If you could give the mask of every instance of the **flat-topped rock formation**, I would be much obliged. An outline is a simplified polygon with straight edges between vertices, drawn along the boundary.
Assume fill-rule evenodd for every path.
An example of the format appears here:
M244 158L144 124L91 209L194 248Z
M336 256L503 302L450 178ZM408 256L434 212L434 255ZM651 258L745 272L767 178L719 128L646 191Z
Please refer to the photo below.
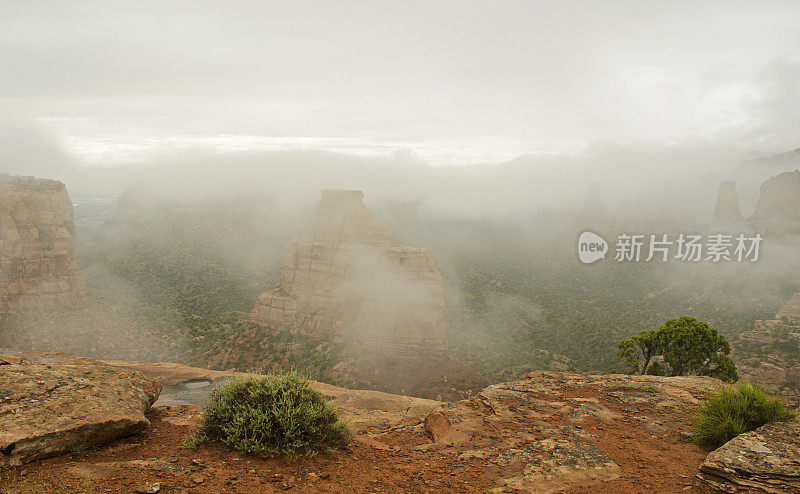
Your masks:
M0 312L13 311L24 309L56 309L70 306L85 301L85 289L74 262L74 242L75 228L73 214L73 206L63 183L53 180L4 175L0 175Z
M759 198L754 213L749 219L761 228L779 233L792 233L800 231L800 170L795 170L777 175L764 182L761 186Z
M369 347L400 354L419 354L427 352L442 352L446 350L447 313L442 292L441 276L431 256L422 249L393 245L391 229L376 220L363 203L363 192L354 190L324 190L318 207L310 222L291 245L284 259L279 280L275 289L261 295L251 313L251 320L266 331L296 331L315 336L337 334Z
M739 221L744 220L741 211L739 198L736 190L736 181L725 180L721 182L717 195L714 217L714 221Z

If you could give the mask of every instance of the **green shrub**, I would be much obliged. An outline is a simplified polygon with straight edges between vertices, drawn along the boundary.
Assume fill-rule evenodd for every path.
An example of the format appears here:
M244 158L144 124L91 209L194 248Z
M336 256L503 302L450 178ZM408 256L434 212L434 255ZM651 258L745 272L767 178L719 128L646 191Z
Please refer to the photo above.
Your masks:
M184 439L184 447L194 448L207 441L220 441L240 451L267 457L286 455L291 458L299 454L313 455L336 448L347 448L350 434L345 424L338 420L336 412L326 401L324 396L310 386L308 380L295 372L281 375L271 375L261 379L250 378L233 380L213 391L209 402L203 412L199 432Z
M742 433L754 430L763 425L771 422L793 420L797 419L797 414L787 409L779 399L768 394L761 388L747 383L741 382L733 386L724 387L711 395L701 405L699 419L695 429L694 441L703 448L709 450L716 448Z

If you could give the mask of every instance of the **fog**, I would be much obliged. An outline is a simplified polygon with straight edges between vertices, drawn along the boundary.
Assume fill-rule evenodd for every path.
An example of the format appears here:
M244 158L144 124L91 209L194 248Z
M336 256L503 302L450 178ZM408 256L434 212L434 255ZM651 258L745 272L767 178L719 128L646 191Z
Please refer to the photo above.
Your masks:
M578 232L589 228L612 238L616 233L663 233L762 232L754 222L722 225L711 221L721 180L734 180L744 218L753 214L763 181L800 166L800 58L800 8L794 2L500 2L169 2L23 3L0 0L0 172L63 180L77 209L76 258L89 294L89 309L65 319L23 321L22 327L41 326L73 335L84 353L130 358L181 359L211 366L244 368L261 365L253 355L269 354L246 321L257 295L274 288L287 247L312 216L324 188L362 189L369 212L393 230L395 243L428 249L443 274L452 352L494 379L554 364L580 370L610 370L615 339L687 312L706 318L730 336L773 314L789 294L800 290L797 235L769 235L758 264L615 263L611 258L596 266L580 266L574 251ZM342 286L343 294L369 293L412 306L424 297L411 283L374 266ZM603 211L584 211L584 197L596 182ZM361 314L355 325L369 326L371 314ZM35 331L23 340L34 346Z
M524 153L578 152L592 142L642 140L670 143L699 139L770 153L797 148L798 58L800 8L791 1L642 3L634 1L502 2L316 2L190 1L162 2L17 2L0 1L0 115L4 119L36 120L55 129L69 149L98 164L138 161L146 153L200 146L219 150L313 148L344 152L387 154L406 149L433 164L501 163Z
M524 154L507 161L458 167L436 166L409 152L397 152L389 156L351 154L319 150L274 150L220 151L203 147L152 154L140 161L103 167L82 161L79 155L69 152L50 128L32 123L7 123L0 126L0 139L7 156L2 171L64 180L72 194L117 196L133 185L139 194L167 201L206 201L240 198L245 194L267 198L278 213L311 208L320 190L327 188L354 188L366 191L368 202L413 202L429 213L462 217L507 218L547 210L579 212L589 183L599 183L601 200L610 212L624 217L659 216L686 219L707 219L713 210L716 193L721 180L736 180L743 214L749 217L756 205L759 184L771 176L800 166L796 153L779 160L740 147L699 140L668 144L641 140L593 142L575 153Z

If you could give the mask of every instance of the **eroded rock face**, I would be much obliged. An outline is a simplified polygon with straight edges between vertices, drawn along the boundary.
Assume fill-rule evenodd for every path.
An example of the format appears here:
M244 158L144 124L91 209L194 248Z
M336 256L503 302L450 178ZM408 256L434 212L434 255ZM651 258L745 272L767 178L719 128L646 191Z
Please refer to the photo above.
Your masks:
M44 358L40 361L31 361L24 357L0 358L0 470L21 465L27 462L84 449L141 431L150 424L144 414L159 396L161 385L144 377L141 373L104 364L90 359Z
M776 315L774 320L756 321L752 330L740 333L736 342L736 358L740 376L745 379L757 383L773 393L779 394L792 405L800 405L800 294L795 294Z
M431 256L422 249L392 245L392 235L390 229L373 218L362 202L363 192L351 190L325 190L318 208L307 228L300 233L285 256L279 281L275 289L260 296L251 314L251 320L266 331L299 331L310 335L341 334L369 347L401 354L416 354L446 350L447 313L442 293L441 276Z
M800 492L800 423L785 422L767 424L753 431L740 435L709 454L700 469L698 477L719 490L732 493L743 492L792 493Z
M756 222L759 228L779 233L791 233L800 231L800 170L783 173L769 179L761 185L759 197L755 211L749 220Z
M739 198L736 189L736 182L727 180L721 182L717 196L714 214L714 220L719 221L739 221L743 219L741 212Z
M73 215L73 207L64 185L58 181L16 176L0 175L0 312L24 309L57 309L85 301L85 287L80 278L73 258L75 229Z

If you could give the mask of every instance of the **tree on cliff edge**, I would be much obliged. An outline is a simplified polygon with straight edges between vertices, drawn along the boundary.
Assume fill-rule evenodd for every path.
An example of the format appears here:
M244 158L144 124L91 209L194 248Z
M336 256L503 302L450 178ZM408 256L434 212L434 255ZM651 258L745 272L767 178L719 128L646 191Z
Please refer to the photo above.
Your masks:
M618 357L623 364L624 370L629 373L648 373L674 376L685 375L702 375L714 377L730 382L739 380L735 365L729 356L731 348L727 340L708 324L693 317L684 316L679 318L667 320L658 330L646 330L635 336L622 339L618 344ZM652 359L659 355L664 362L656 361L651 364Z

